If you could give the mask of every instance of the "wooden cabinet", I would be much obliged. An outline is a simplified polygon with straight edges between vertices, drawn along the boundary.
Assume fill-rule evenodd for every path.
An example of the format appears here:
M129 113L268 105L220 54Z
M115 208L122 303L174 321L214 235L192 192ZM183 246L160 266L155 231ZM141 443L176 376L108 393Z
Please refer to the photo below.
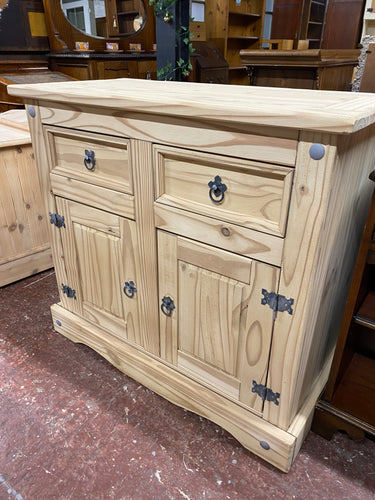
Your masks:
M243 64L247 67L250 85L261 86L296 88L323 90L329 90L350 91L354 68L358 63L358 59L360 55L360 50L258 50L256 51L241 51L240 55Z
M110 0L106 2L107 22L108 36L129 36L134 35L143 24L146 14L145 8L142 0Z
M299 38L302 40L308 40L308 49L317 49L321 48L327 10L327 0L311 0L304 3L304 11L301 23L301 29Z
M374 0L366 0L364 7L362 28L361 39L365 36L373 36L375 33L375 4Z
M229 65L229 83L234 84L242 84L247 85L248 81L245 68L242 67L239 53L241 49L256 49L261 47L264 20L265 0L206 0L205 5L206 36L208 40L213 41L222 52Z
M11 87L10 92L26 99L33 140L43 186L47 212L51 213L51 237L61 302L51 307L55 329L74 341L91 346L121 370L174 403L210 419L227 429L247 448L287 472L309 429L315 404L327 380L335 342L360 239L357 229L364 225L372 191L368 175L373 168L375 100L370 94L317 93L309 91L242 87L233 90L233 86L139 80L102 80L51 85L46 84Z
M271 37L277 39L288 39L294 42L293 48L297 50L299 41L307 40L309 49L357 49L360 41L360 31L362 23L362 14L364 6L364 0L334 0L330 1L324 0L274 0Z
M0 287L42 271L53 266L47 224L48 219L44 209L37 169L29 132L25 109L5 112L0 115L0 251Z
M100 53L86 52L79 53L75 52L63 52L61 53L52 53L48 55L51 69L56 72L62 73L76 79L81 80L107 79L120 78L137 78L144 79L148 77L156 80L156 54L151 52L138 54L134 52L132 53Z

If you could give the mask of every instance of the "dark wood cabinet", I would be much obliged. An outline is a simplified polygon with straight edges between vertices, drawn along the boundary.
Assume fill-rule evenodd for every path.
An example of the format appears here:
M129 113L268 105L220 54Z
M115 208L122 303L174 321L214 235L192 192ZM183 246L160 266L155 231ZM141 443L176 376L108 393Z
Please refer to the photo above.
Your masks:
M299 40L308 40L308 49L351 49L356 48L360 40L360 34L365 0L274 0L271 39L289 39L294 41L293 47L297 49Z

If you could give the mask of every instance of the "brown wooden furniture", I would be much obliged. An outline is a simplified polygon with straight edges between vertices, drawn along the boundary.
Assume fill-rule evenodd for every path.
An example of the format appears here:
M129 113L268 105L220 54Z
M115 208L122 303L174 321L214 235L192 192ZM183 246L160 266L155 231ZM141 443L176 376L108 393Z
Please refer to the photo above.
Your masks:
M360 33L365 0L335 0L331 1L323 0L274 0L271 34L271 38L293 39L295 50L299 40L309 39L309 49L356 49L360 40Z
M10 111L0 114L0 245L0 287L49 268L53 266L47 226L47 216L45 212L41 194L39 179L27 122L26 111L24 109Z
M105 52L106 48L106 42L118 42L120 50L129 50L129 43L136 43L141 44L141 49L147 51L152 51L155 40L155 18L153 10L148 1L143 1L143 6L144 12L142 28L136 33L125 37L121 37L122 31L119 12L113 10L114 3L124 5L121 9L121 14L124 19L128 18L126 11L134 11L136 6L130 9L128 0L110 0L106 1L106 8L107 16L105 20L112 27L109 33L107 32L100 37L87 34L79 30L70 23L66 18L60 6L60 1L43 0L50 47L52 53L57 52L70 52L75 50L75 42L88 42L90 50ZM113 22L120 30L114 34ZM130 17L134 16L130 13Z
M240 56L239 54L241 49L256 49L260 48L263 34L264 12L265 8L265 0L243 0L239 3L234 0L206 0L205 5L205 14L206 34L207 40L213 41L224 56L229 65L229 83L246 85L248 83L246 71L241 64Z
M375 215L375 194L374 194L356 263L355 269L341 326L329 378L324 392L317 404L313 424L313 430L324 437L330 439L336 430L344 430L354 438L363 438L366 432L375 436L375 289L375 262L373 249L374 245Z
M98 79L123 78L147 78L156 79L156 52L130 52L126 53L118 52L69 52L64 52L52 53L48 55L49 65L52 70L69 75L75 79L83 80Z
M47 213L51 213L50 231L61 302L52 307L55 329L75 341L90 345L120 369L173 402L218 422L251 450L283 470L289 469L309 428L315 404L327 378L360 238L357 227L363 228L374 185L367 178L372 168L375 137L375 95L243 87L226 85L119 79L8 87L10 92L26 99L33 142L43 185Z
M33 68L29 61L24 61L24 65L22 67L18 62L12 65L11 71L2 73L3 66L11 67L10 66L9 62L4 66L0 62L0 111L5 111L16 108L24 108L22 99L9 96L7 89L8 85L27 83L37 83L63 81L67 81L73 79L66 75L58 72L51 71L45 67L35 67Z
M255 51L241 50L240 55L242 63L246 66L249 76L249 85L326 90L350 90L350 86L354 69L361 51L357 50L291 50L287 51L275 50L259 50Z
M195 50L191 57L192 71L191 75L192 81L204 83L213 83L228 84L229 75L228 74L228 63L227 63L219 50L213 42L205 41L193 41L192 45Z
M106 26L102 37L92 36L80 31L67 20L58 2L44 1L44 5L51 52L48 56L49 66L51 70L60 72L68 75L75 79L87 80L92 79L125 78L156 78L156 52L152 49L155 42L155 20L153 10L149 5L148 1L144 2L140 0L106 0L106 9L107 15L104 21ZM126 36L131 30L138 12L142 13L142 28L136 33ZM89 51L75 51L75 42L89 42ZM118 42L119 51L106 51L106 42ZM129 43L141 44L141 51L135 51L129 50Z

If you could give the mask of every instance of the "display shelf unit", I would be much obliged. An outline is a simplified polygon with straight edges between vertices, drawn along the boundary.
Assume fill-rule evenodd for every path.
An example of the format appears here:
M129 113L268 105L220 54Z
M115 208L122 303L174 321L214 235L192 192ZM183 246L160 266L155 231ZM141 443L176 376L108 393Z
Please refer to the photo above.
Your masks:
M312 0L308 6L309 12L308 10L307 22L304 28L301 29L301 39L307 39L309 43L309 49L319 49L321 45L324 28L325 16L326 18L327 0Z
M206 0L206 32L207 40L213 41L218 47L229 64L229 83L234 84L248 84L248 79L246 69L242 66L240 56L240 50L245 49L257 49L261 47L263 29L265 6L265 0L242 0L239 2L235 0Z
M373 36L375 35L375 0L366 0L366 2L364 10L363 19L362 31L361 40L364 36L368 35Z
M108 34L110 37L125 36L133 35L136 30L134 26L135 19L139 16L144 23L145 13L141 0L110 0L106 2L107 14L107 20Z

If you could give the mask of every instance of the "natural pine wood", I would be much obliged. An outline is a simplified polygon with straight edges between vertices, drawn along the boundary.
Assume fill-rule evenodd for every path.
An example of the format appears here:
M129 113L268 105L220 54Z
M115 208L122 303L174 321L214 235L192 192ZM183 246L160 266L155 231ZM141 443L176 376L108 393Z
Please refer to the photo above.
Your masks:
M347 288L373 187L367 177L373 166L375 101L373 96L279 90L271 94L267 89L240 89L169 82L130 82L126 89L121 81L88 84L85 91L73 81L72 86L19 86L17 93L38 97L35 119L30 119L48 209L54 208L56 196L67 218L68 230L53 228L53 244L59 283L69 275L84 300L70 305L64 295L61 305L52 307L58 330L75 341L88 344L128 374L172 401L220 423L249 449L287 471L308 430L317 397L326 382L339 322L344 308ZM52 127L69 129L70 136L94 137L111 159L113 149L121 155L125 143L130 154L124 168L132 182L131 194L106 185L86 183L65 171L49 172L57 166L47 134ZM239 201L226 210L209 205L206 174L218 168ZM126 268L135 270L137 292L132 311L118 297L117 277ZM275 311L263 300L267 293L276 292L294 301L289 310ZM99 258L105 262L109 276L90 279ZM170 297L176 307L168 317L161 312L161 299ZM323 145L324 155L319 161L312 158L309 150L314 143ZM266 191L276 208L269 210L263 199ZM61 155L69 157L69 141L64 143ZM91 92L100 90L103 98L96 103ZM267 387L266 402L260 395ZM139 326L133 320L138 312Z
M263 307L259 298L261 286L269 290L274 289L278 281L279 270L244 257L210 247L159 231L159 301L166 296L171 297L176 308L169 317L160 314L160 329L162 352L166 354L165 359L176 365L192 377L204 382L212 387L261 413L262 409L262 401L252 390L254 379L259 385L266 382L269 351L273 326L273 313L271 309Z
M296 438L288 432L284 432L240 406L229 405L226 398L207 388L203 385L183 375L160 360L115 337L108 331L104 331L95 326L88 323L56 304L52 308L52 312L55 329L75 342L87 343L120 370L132 377L172 402L189 410L210 419L230 431L232 435L248 448L254 450L258 455L282 470L288 471L291 464ZM271 450L264 450L259 443L262 439L268 443ZM57 322L61 323L60 327Z
M36 164L27 123L26 115L24 110L15 110L10 113L5 113L0 119L0 259L0 286L4 285L52 267L52 261L48 234L47 219L45 213Z
M46 128L54 164L53 172L60 175L114 190L133 194L133 190L129 164L128 141L118 139L75 131L73 136L70 131ZM95 165L93 169L89 170L84 166L85 150L94 151Z
M163 116L184 117L196 120L197 125L211 123L222 126L236 123L238 128L254 125L260 126L283 127L339 133L350 133L366 127L375 122L374 104L375 96L358 93L347 93L322 91L313 98L310 91L299 89L286 89L239 87L234 90L229 86L213 84L204 86L198 83L187 83L181 86L179 82L146 81L119 79L115 87L112 80L47 84L10 86L8 92L12 95L21 95L25 98L36 98L70 105L78 104L95 107L99 109L108 108L115 110L128 109L127 113L134 111L159 117ZM153 134L158 134L153 123ZM97 99L104 94L106 99ZM92 123L90 116L85 117ZM162 99L154 98L163 95Z
M155 153L157 192L155 197L157 202L195 212L204 214L243 226L278 235L284 234L292 180L293 176L293 169L267 165L215 155L200 154L194 151L184 151L157 146L153 149ZM218 174L227 188L222 202L215 205L210 199L208 183L213 180Z

